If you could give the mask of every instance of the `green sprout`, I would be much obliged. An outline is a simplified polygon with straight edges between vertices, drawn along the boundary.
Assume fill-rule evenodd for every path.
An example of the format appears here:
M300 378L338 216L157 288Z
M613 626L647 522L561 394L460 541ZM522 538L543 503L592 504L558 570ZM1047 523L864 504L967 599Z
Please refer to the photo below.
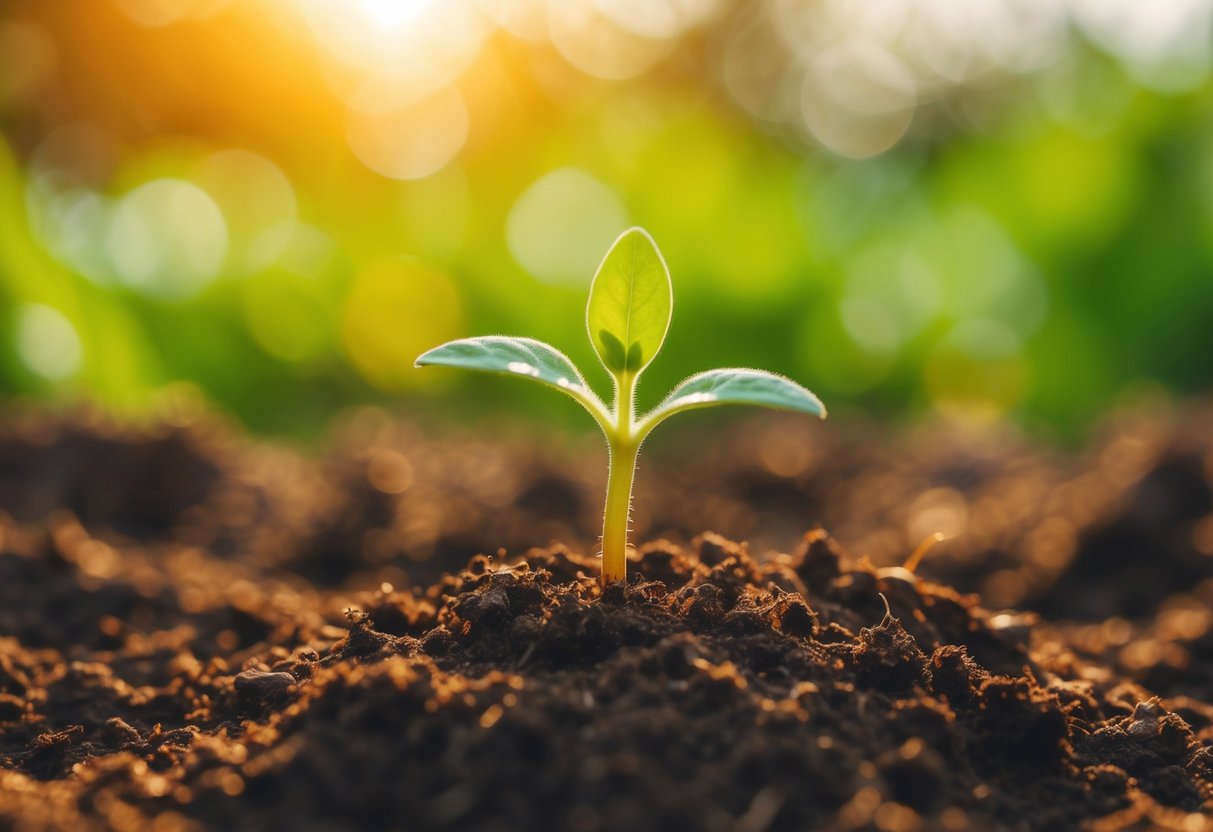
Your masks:
M672 312L672 284L665 261L649 234L639 227L626 230L607 252L592 281L586 315L588 333L595 351L614 381L614 401L610 408L598 397L569 358L551 345L529 338L492 336L456 340L427 351L416 360L416 366L441 365L523 376L563 391L583 406L603 429L609 449L609 468L602 539L602 585L625 579L628 526L635 467L640 447L653 429L675 413L722 404L746 404L809 413L825 419L826 409L813 393L785 377L762 370L734 368L704 371L682 381L651 411L637 419L634 394L639 376L658 353L666 337Z

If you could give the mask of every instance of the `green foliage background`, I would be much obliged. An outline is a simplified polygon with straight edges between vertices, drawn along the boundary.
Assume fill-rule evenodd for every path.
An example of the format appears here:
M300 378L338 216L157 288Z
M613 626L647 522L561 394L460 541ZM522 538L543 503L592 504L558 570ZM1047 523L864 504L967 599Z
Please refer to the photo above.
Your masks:
M550 233L557 277L537 275L520 261L509 232L525 193L546 176L612 193L625 223L646 226L668 259L675 285L674 319L665 349L644 380L653 397L696 370L746 364L782 372L816 390L838 416L859 410L903 416L939 410L966 420L1013 418L1064 433L1080 430L1127 390L1159 387L1182 394L1207 389L1213 374L1213 115L1207 71L1174 85L1144 78L1117 54L1072 31L1061 58L1038 70L987 75L919 100L906 135L882 153L856 160L822 146L810 133L753 118L720 81L718 44L743 12L730 6L686 33L647 71L621 81L592 77L545 45L494 32L456 80L471 119L467 141L453 159L431 175L406 181L379 174L350 151L338 96L310 39L273 28L282 3L149 28L123 16L119 2L3 6L0 40L9 44L0 95L0 388L4 396L69 401L88 397L120 412L139 413L184 389L198 392L260 431L309 433L349 404L387 401L435 419L512 415L575 423L576 408L521 385L411 369L411 357L446 338L491 333L527 335L559 345L583 368L596 366L584 330L584 302L599 247L584 271L558 266L585 260L563 250L582 205L533 215L520 237L534 256L536 233ZM113 240L80 219L94 197L111 216L139 187L163 179L194 184L213 197L226 228L225 253L197 289L178 295L119 279ZM292 200L284 240L268 257L253 257L268 232L248 192L207 191L206 163L236 147L284 173ZM105 166L79 163L96 141L55 157L47 142L81 123L114 141ZM29 55L50 43L49 70L31 75ZM621 228L591 229L610 240Z

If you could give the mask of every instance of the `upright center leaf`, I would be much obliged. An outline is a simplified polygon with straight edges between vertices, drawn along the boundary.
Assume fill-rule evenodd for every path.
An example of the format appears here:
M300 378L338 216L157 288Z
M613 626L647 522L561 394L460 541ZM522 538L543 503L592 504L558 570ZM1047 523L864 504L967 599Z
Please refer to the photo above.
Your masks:
M672 290L668 269L652 238L641 228L631 228L619 237L605 256L593 280L587 310L587 326L591 342L604 366L616 376L625 372L637 374L653 360L665 339L671 318Z

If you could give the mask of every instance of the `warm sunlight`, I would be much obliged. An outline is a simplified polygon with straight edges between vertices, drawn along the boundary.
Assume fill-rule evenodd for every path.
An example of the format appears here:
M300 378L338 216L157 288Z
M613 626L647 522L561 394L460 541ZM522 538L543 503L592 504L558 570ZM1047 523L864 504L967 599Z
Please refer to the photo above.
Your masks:
M0 832L405 829L414 832L813 832L1213 831L1213 0L0 0Z
M475 4L464 0L448 0L440 3L433 0L359 0L349 3L338 0L298 0L317 42L346 69L367 70L403 64L437 63L459 71L474 54L488 28L488 21Z
M338 4L346 8L353 7L356 13L379 28L390 31L407 24L422 14L429 7L434 4L432 0L352 0L354 2Z

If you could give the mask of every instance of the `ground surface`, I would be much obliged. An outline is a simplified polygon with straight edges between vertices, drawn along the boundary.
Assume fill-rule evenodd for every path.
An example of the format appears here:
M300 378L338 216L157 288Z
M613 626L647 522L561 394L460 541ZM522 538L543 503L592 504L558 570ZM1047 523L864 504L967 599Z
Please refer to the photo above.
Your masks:
M0 829L653 829L760 830L847 829L1213 829L1213 410L1194 406L1122 413L1080 454L1046 453L1009 434L968 435L942 426L900 435L775 418L660 450L642 460L634 583L600 592L590 551L599 513L599 452L474 434L434 440L373 410L351 416L318 459L246 440L209 418L176 412L154 428L120 429L88 415L13 414L0 431ZM933 548L916 576L896 567L920 541L937 530L955 536Z

